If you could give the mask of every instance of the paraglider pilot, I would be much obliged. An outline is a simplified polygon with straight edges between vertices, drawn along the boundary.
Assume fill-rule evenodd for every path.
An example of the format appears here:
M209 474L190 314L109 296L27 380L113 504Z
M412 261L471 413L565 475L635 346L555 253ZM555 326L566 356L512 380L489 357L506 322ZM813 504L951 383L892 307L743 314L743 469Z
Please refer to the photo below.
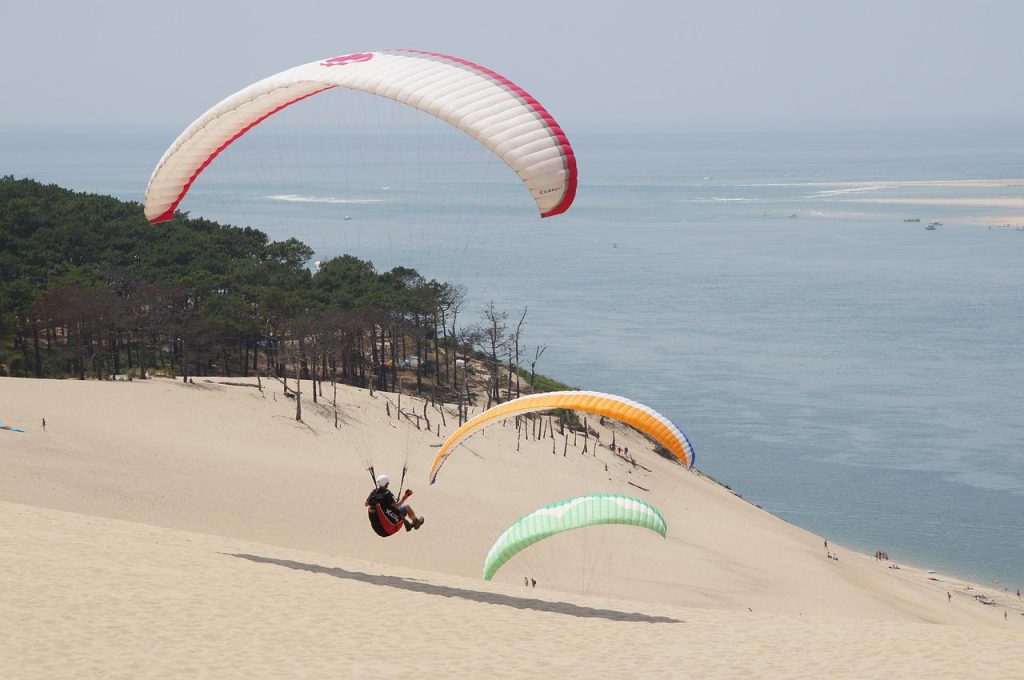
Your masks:
M378 503L383 510L391 510L399 516L407 531L420 528L424 522L424 518L417 516L410 506L399 503L388 488L391 479L385 474L376 476L376 487L368 496L365 505L371 508ZM402 502L411 494L411 490L403 495Z

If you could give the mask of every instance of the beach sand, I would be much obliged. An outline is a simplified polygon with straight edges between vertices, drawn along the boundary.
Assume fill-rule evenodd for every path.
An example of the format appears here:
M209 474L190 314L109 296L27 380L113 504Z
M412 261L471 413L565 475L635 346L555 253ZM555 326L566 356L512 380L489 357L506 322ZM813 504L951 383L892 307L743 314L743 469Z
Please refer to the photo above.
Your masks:
M844 198L842 202L872 204L911 205L992 208L1011 209L1015 210L1024 209L1024 199L1016 198L979 198L964 197L948 198L926 197L879 197L877 198Z
M190 386L174 381L92 382L0 378L0 413L5 423L26 428L26 433L0 432L0 676L13 678L100 677L361 677L371 673L412 673L425 677L634 677L648 671L688 677L1021 677L1024 616L1016 594L860 554L828 543L838 560L826 558L823 538L778 520L706 477L660 458L629 428L590 421L606 445L613 435L636 459L637 466L580 437L523 438L510 423L489 429L454 452L431 487L426 469L455 419L426 404L432 430L426 431L423 401L402 396L402 410L420 414L420 425L397 414L398 395L339 387L338 429L327 384L320 406L304 398L302 424L276 382L262 390L200 379ZM489 584L480 578L483 556L494 539L516 517L554 500L595 491L633 494L659 508L669 524L668 539L629 527L596 527L549 539L514 557ZM369 464L397 480L406 462L413 507L428 520L422 530L380 540L368 527L362 503L371 486ZM537 578L537 588L524 588L523 577Z

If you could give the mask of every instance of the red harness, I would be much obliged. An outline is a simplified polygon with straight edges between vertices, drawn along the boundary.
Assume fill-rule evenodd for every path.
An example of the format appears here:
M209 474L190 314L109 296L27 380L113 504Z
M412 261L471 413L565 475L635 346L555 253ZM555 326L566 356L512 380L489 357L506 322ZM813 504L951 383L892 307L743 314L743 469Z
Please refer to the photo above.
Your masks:
M382 537L387 537L392 535L404 527L404 523L398 513L393 510L384 509L379 503L368 506L368 516L371 526L378 535Z

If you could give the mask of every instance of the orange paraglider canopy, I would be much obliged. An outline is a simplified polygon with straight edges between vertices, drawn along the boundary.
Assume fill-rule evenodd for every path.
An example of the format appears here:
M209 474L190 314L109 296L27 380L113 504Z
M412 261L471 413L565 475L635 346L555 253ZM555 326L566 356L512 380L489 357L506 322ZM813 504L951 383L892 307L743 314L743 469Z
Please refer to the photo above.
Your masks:
M651 437L667 449L688 467L692 467L695 455L692 446L684 433L666 418L649 407L619 396L587 391L558 391L525 396L495 406L467 421L447 438L433 461L430 472L430 482L434 483L441 466L457 445L480 429L499 420L531 412L558 409L578 410L608 417L632 426Z

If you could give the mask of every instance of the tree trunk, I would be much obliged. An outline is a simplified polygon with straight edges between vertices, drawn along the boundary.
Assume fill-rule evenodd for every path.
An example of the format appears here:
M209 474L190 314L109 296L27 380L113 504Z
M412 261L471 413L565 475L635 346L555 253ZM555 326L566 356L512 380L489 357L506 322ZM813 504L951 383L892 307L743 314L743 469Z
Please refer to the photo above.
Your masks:
M23 356L23 377L29 377L31 362L29 357L27 344L24 336L20 333L16 335L15 343L21 347Z
M147 365L145 349L146 345L146 334L141 332L136 340L138 348L138 356L139 378L144 380L146 377L146 371Z
M317 384L317 355L315 351L311 353L312 362L313 362L311 370L310 378L312 381L312 397L313 403L318 403Z
M127 339L125 343L126 351L126 372L129 380L134 379L132 374L134 365L132 359L132 335L129 331L127 334Z
M180 359L180 363L182 372L183 382L187 383L189 375L188 371L187 352L184 340L179 339Z
M37 378L42 378L42 363L39 338L38 324L33 322L32 327L34 354L34 362L35 374Z
M298 367L296 370L296 387L295 391L296 411L295 419L300 422L302 421L301 398L301 381Z
M433 398L436 402L436 390L440 375L439 343L439 339L437 337L437 328L439 327L436 316L435 318L434 331L434 359L435 357L434 368L435 372L434 377L434 393ZM447 356L446 358L446 366L447 364Z
M391 341L390 345L391 349L391 372L392 390L395 390L400 381L398 374L398 363L399 365L398 351L395 332L393 328L389 333Z
M417 334L416 345L417 364L416 373L416 382L417 396L421 396L422 392L422 367L423 361L422 354L423 356L421 341Z

